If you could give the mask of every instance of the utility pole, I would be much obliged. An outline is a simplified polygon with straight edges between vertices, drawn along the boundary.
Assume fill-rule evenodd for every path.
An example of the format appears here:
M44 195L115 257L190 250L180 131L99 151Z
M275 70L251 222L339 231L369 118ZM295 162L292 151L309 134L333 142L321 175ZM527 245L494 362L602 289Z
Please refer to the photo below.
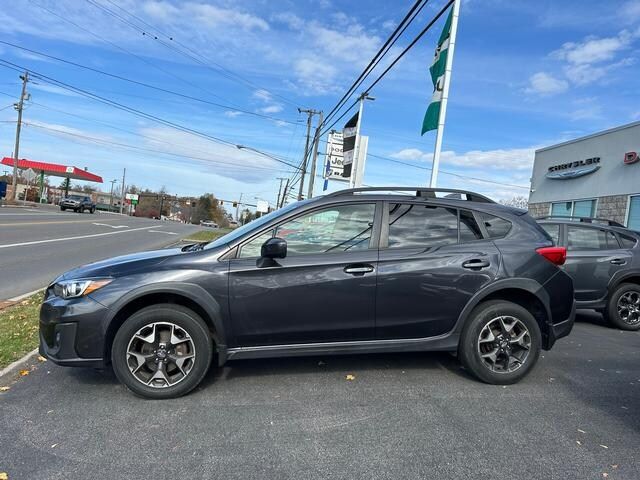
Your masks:
M110 199L109 212L111 212L113 204L113 195L114 185L117 181L117 179L113 179L115 180L110 181L111 185L110 195Z
M287 178L280 177L276 178L280 181L278 195L276 205L276 209L280 208L280 202L282 191L282 184L284 180L287 180Z
M15 201L17 198L17 181L18 171L19 151L21 124L24 100L27 98L26 86L29 79L27 70L24 74L19 77L23 80L20 98L15 107L18 112L18 116L16 130L16 134L14 154L13 176L11 201ZM26 193L25 195L25 201L26 199Z
M321 129L323 125L323 113L324 112L320 111L318 124L315 132L314 139L311 168L310 173L309 186L308 191L307 198L312 198L313 196L314 184L316 171L318 150Z
M241 205L242 198L243 194L241 192L237 203L236 204L236 222L240 223L239 213Z
M123 213L123 209L125 197L125 184L126 168L124 168L123 171L121 194L120 213L121 214Z
M306 172L307 162L309 154L309 147L310 137L312 118L313 115L318 113L320 113L312 109L302 109L298 108L299 113L305 113L308 115L307 124L307 128L305 150L304 156L302 161L301 170L301 176L299 189L298 196L298 200L302 200L303 196L304 184Z
M288 178L287 177L285 187L281 198L280 201L280 208L282 208L284 206L287 195L288 194L289 186L290 179Z

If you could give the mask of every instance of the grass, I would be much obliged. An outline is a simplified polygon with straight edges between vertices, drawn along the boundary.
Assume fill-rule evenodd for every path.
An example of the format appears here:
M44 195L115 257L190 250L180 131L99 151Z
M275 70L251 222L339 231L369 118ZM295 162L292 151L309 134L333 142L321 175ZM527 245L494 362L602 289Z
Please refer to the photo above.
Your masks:
M213 241L214 240L231 231L231 229L210 229L206 230L202 230L194 233L183 239L184 241L205 242Z
M37 347L39 342L39 311L43 296L41 292L30 297L0 311L0 369L19 359Z

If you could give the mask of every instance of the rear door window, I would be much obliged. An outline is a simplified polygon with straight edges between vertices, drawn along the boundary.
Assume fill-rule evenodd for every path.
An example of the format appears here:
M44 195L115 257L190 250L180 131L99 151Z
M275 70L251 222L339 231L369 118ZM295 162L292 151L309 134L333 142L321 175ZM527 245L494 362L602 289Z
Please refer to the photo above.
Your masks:
M574 250L595 250L616 249L620 247L615 236L612 232L600 229L568 226L567 243L567 248Z
M479 226L472 212L467 210L460 210L459 229L460 243L468 242L483 239L483 236Z
M454 244L458 243L458 209L419 204L397 204L389 204L389 225L388 248L408 248L433 247Z

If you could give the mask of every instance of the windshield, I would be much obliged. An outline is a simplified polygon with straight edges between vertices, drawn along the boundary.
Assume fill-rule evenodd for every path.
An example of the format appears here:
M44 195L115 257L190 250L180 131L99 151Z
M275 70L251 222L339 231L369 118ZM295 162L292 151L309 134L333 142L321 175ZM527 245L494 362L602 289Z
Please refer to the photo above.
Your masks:
M273 219L278 217L298 207L307 202L308 201L301 201L286 206L278 210L272 212L248 223L234 230L210 243L206 245L206 249L218 247L232 242L237 239L254 230L258 229Z
M82 196L76 195L71 195L67 198L74 200L82 200L83 198Z

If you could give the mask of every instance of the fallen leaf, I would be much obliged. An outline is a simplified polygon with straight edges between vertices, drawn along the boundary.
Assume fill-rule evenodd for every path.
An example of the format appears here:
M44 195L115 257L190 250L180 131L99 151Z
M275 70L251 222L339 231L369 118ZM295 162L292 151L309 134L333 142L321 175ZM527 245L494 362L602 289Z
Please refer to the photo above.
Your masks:
M8 478L9 478L7 473L5 472L0 472L0 480L8 480Z
M47 360L46 358L40 355L37 358L38 361L41 362L46 362Z
M587 433L583 430L579 429L576 430L579 432L584 434Z
M52 443L51 448L55 448L58 444L56 443L54 444L53 445Z
M603 472L602 474L603 478L608 478L609 475L607 474L609 473Z
M612 469L617 469L618 467L618 465L616 464L614 464L612 465L611 466Z
M11 387L7 386L1 386L0 388L0 392L4 392L10 390Z
M600 444L599 446L605 449L608 449L609 447L605 445Z
M26 376L30 374L29 370L20 370L19 375L22 376Z
M48 412L47 410L47 414L49 414L53 412L53 410L49 410Z
M582 443L581 442L577 440L576 442L578 445L582 445Z
M345 378L347 379L345 380L351 381L355 380L355 375L351 374L347 374Z

